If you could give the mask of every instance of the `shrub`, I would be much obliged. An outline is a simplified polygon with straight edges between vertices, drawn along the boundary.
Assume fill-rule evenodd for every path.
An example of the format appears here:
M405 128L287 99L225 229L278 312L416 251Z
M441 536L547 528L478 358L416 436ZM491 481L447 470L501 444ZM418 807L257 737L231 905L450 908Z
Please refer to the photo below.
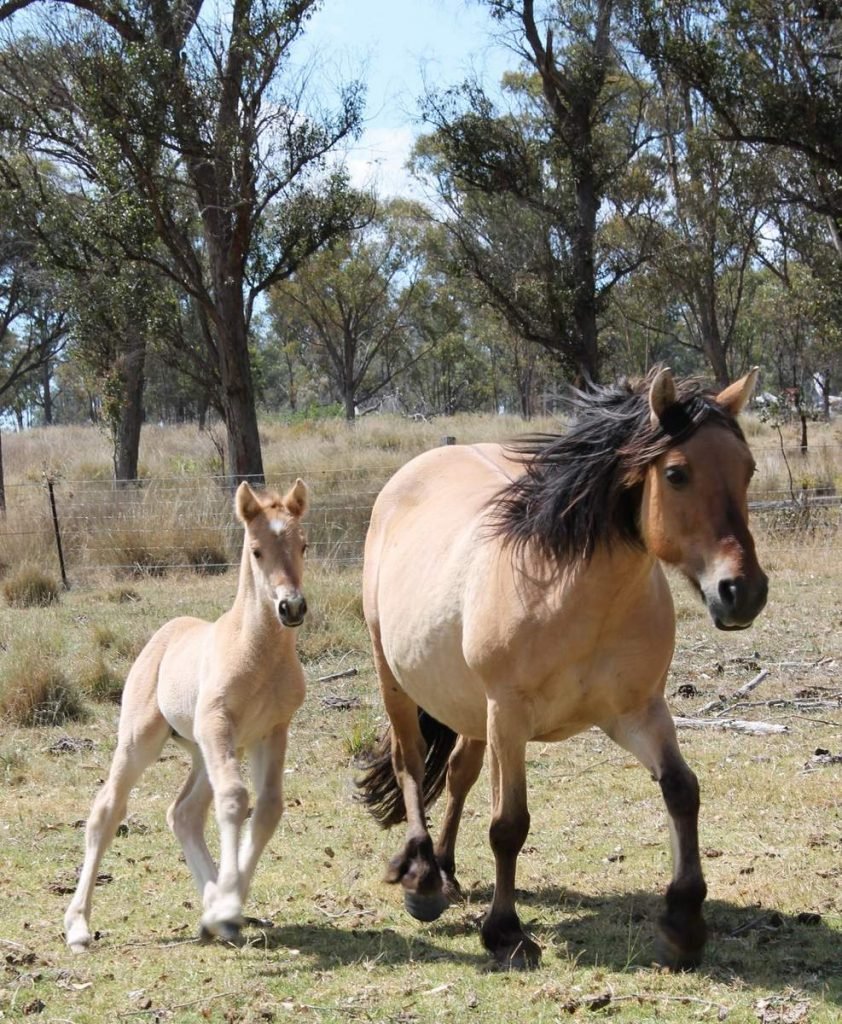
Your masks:
M185 562L193 568L199 574L208 575L225 574L229 566L229 557L227 553L222 547L209 543L200 543L193 545L188 545L185 549Z
M120 703L124 684L124 678L110 667L101 655L96 656L86 671L81 675L80 682L82 688L94 701L103 702Z
M33 657L7 659L0 683L0 714L7 722L24 727L58 725L68 721L80 721L87 718L87 709L78 690L66 677L61 668L46 656L37 654Z
M38 569L29 568L20 570L17 574L6 582L3 587L5 598L10 606L20 608L43 607L59 601L59 587L55 580L47 576Z

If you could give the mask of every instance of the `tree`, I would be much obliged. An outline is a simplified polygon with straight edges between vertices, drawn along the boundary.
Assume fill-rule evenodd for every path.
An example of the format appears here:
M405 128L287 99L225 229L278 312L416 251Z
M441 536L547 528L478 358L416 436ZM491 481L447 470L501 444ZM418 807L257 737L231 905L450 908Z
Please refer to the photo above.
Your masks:
M297 332L311 355L328 374L343 404L346 421L354 421L357 406L371 399L409 366L419 355L408 346L413 327L412 313L418 274L418 251L412 226L417 214L411 206L396 202L367 226L340 240L302 266L292 279L278 286L272 294L272 316L285 333Z
M0 409L13 407L17 388L34 383L33 376L60 353L66 339L67 323L64 315L45 316L42 311L49 303L50 286L33 259L34 249L32 241L9 226L12 219L2 216L5 199L0 205L0 217L5 225L0 230ZM2 453L2 439L0 435L0 512L4 513L6 508Z
M444 204L446 221L462 253L462 266L482 283L488 299L523 338L548 348L571 375L599 380L603 355L598 342L599 319L612 288L647 258L651 219L648 202L653 193L644 110L649 86L636 75L612 0L589 0L580 4L550 3L544 29L530 0L486 0L492 14L504 28L525 71L507 76L505 86L511 109L502 112L477 83L426 97L423 116L435 131L417 149L415 167L432 183ZM639 225L618 243L618 221Z
M33 162L46 152L78 173L80 190L93 189L109 209L114 241L129 260L150 263L195 301L207 353L217 371L228 438L229 465L235 478L263 476L249 349L249 327L259 295L294 272L312 254L356 223L361 212L361 196L349 190L343 167L327 164L328 153L359 130L363 90L357 82L343 90L335 114L305 103L307 77L292 72L291 53L317 0L234 0L218 5L170 0L151 5L139 0L114 5L104 0L68 0L68 14L39 22L36 37L10 29L0 64L0 93L5 101L1 125L16 135ZM0 20L24 8L41 7L41 0L11 0L0 8ZM155 229L156 245L130 227L138 219L150 219Z

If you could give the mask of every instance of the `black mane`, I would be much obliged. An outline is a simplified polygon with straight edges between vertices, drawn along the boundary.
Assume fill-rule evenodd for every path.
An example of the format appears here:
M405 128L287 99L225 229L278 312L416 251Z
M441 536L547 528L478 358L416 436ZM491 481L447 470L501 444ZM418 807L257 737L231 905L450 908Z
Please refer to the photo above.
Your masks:
M502 489L488 506L492 531L519 550L534 542L547 557L561 561L589 560L598 546L621 542L641 547L638 516L646 467L672 447L688 439L705 422L713 420L744 437L735 419L715 402L713 394L694 381L676 382L677 401L667 409L659 425L652 427L648 395L655 371L634 384L626 382L584 391L573 390L570 405L574 420L565 435L533 434L508 444L506 449L525 464L525 473Z

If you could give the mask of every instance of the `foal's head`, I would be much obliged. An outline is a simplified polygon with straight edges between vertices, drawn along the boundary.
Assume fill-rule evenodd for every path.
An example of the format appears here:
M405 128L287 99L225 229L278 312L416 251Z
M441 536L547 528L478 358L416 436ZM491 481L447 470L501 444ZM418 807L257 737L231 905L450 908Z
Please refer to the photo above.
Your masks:
M669 369L660 371L652 380L648 395L652 429L673 436L676 441L650 463L646 471L640 514L641 534L648 549L660 559L679 568L701 594L715 625L721 629L741 629L750 625L766 603L768 580L757 561L754 542L748 526L747 490L756 465L735 419L750 397L757 375L756 369L707 401L713 411L692 427L692 406L680 401Z
M274 492L257 493L245 482L241 483L236 494L236 514L245 527L245 544L256 590L267 601L273 604L281 624L288 627L297 627L302 623L307 610L307 604L301 589L306 541L299 522L307 510L307 486L298 478L292 488L282 498Z

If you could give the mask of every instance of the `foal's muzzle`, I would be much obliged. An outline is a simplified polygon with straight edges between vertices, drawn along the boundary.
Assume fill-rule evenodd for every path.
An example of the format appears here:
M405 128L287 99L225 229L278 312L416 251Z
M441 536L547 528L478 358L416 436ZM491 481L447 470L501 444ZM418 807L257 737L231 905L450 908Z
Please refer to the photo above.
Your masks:
M301 593L287 596L280 600L278 604L278 615L281 622L284 626L292 628L300 626L303 621L307 611L307 601Z
M723 630L738 630L750 627L757 616L765 606L768 594L768 577L759 569L757 575L750 579L746 577L723 578L717 581L713 589L703 588L704 598L716 628Z

